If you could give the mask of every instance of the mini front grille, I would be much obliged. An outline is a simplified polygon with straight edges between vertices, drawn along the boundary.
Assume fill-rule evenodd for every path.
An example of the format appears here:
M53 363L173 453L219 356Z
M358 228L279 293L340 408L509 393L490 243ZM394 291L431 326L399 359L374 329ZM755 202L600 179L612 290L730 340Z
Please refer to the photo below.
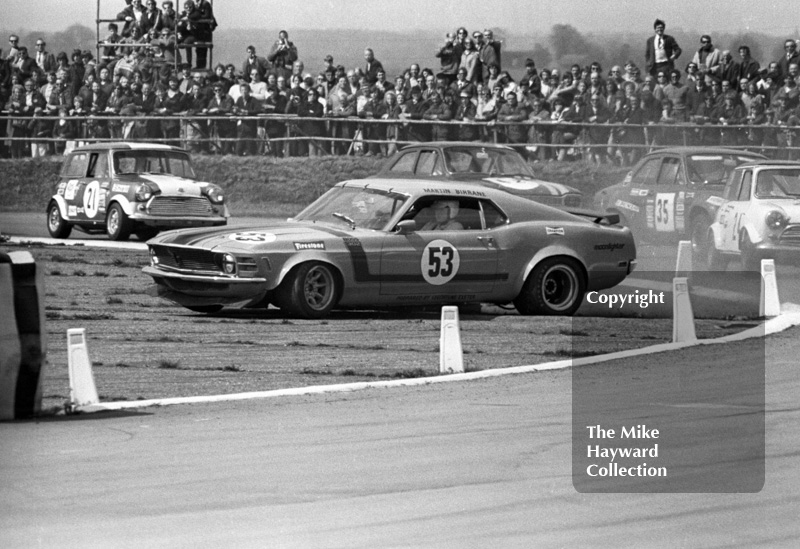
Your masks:
M789 225L783 231L780 236L781 243L785 244L790 245L800 246L800 225Z
M147 209L147 214L155 216L164 216L181 217L185 216L196 217L209 217L214 215L210 202L204 197L187 197L165 196L156 196L150 202Z
M155 253L159 265L170 268L185 270L209 272L221 272L220 263L216 259L217 254L206 250L187 248L183 248L154 245L150 247Z

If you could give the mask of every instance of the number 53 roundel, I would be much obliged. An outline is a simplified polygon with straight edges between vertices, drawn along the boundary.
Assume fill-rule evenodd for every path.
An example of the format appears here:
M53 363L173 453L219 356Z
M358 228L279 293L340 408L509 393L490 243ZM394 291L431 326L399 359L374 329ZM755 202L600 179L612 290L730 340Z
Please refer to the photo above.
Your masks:
M446 240L437 239L428 243L423 252L420 266L424 278L429 284L436 285L443 285L450 281L457 274L460 264L460 258L458 250Z

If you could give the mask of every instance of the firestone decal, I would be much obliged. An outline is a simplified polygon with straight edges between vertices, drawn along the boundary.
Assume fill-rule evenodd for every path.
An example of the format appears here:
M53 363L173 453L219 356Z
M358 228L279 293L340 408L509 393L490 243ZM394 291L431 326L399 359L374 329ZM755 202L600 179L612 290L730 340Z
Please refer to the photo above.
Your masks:
M321 241L314 242L294 242L294 246L297 251L306 250L325 250L325 243Z
M546 234L549 235L561 235L561 236L565 235L565 231L563 227L546 227Z
M608 244L595 245L594 248L596 250L606 250L613 251L617 249L623 249L625 245L624 243L606 243Z
M427 244L422 253L420 264L421 271L425 281L432 285L444 285L455 277L460 267L460 256L458 251L452 244L445 240L437 239Z
M273 233L259 232L238 232L230 235L227 237L231 240L242 242L269 243L273 242L277 240L277 236Z

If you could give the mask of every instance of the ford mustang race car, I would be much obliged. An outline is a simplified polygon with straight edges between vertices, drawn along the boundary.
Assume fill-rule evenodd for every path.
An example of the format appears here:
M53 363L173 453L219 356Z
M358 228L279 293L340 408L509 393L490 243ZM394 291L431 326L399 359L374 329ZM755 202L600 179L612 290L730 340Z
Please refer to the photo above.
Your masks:
M604 217L581 217L494 189L461 183L387 179L367 179L339 183L290 221L223 229L189 229L166 232L147 242L152 264L143 270L156 281L152 293L199 312L215 312L226 306L277 306L292 316L319 319L335 308L411 306L482 302L503 304L513 302L521 314L571 315L578 309L587 291L609 288L623 280L635 267L636 250L630 230Z
M800 256L800 163L766 161L759 163L742 165L735 170L728 180L723 197L725 201L718 210L715 221L709 229L707 256L707 267L712 270L724 270L729 260L739 256L743 267L747 270L758 270L760 259L765 258L797 260Z
M47 207L47 225L49 233L55 238L68 238L74 226L88 233L106 232L111 240L125 240L133 233L143 240L151 238L161 229L225 225L229 216L221 187L209 183L196 181L189 154L183 149L157 144L98 143L74 149L65 159L56 190Z
M407 145L390 158L375 177L386 178L425 179L470 182L504 190L544 204L574 208L582 207L582 193L574 188L560 183L538 180L523 157L511 147L497 144L462 142L433 142Z

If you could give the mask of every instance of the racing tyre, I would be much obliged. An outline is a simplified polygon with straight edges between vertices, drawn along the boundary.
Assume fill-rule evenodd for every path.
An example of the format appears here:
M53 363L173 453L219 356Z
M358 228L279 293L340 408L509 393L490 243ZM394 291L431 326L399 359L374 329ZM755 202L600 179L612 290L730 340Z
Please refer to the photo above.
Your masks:
M116 241L123 241L129 238L133 228L133 223L128 217L118 203L114 203L108 210L106 221L106 231L110 239Z
M159 233L158 229L150 227L139 227L134 232L137 238L141 241L146 241L154 237Z
M49 233L53 238L64 239L68 238L72 230L72 225L65 221L62 216L58 204L54 201L48 206L47 215L47 226Z
M223 305L207 305L203 306L183 306L186 308L194 312L210 314L218 312L223 309Z
M583 274L583 270L577 261L571 258L563 257L545 259L535 267L525 282L520 293L514 301L514 305L522 315L573 315L581 305L585 292L586 285Z
M338 277L331 266L317 262L309 262L302 264L289 273L278 288L275 297L275 303L284 311L293 316L309 319L315 319L327 316L338 301L341 291Z
M715 245L713 235L709 229L706 239L705 260L705 266L708 271L726 271L729 262L728 257L717 250Z
M760 271L760 259L755 246L750 239L747 231L742 231L740 238L740 242L739 246L740 250L740 256L742 269L748 271Z

